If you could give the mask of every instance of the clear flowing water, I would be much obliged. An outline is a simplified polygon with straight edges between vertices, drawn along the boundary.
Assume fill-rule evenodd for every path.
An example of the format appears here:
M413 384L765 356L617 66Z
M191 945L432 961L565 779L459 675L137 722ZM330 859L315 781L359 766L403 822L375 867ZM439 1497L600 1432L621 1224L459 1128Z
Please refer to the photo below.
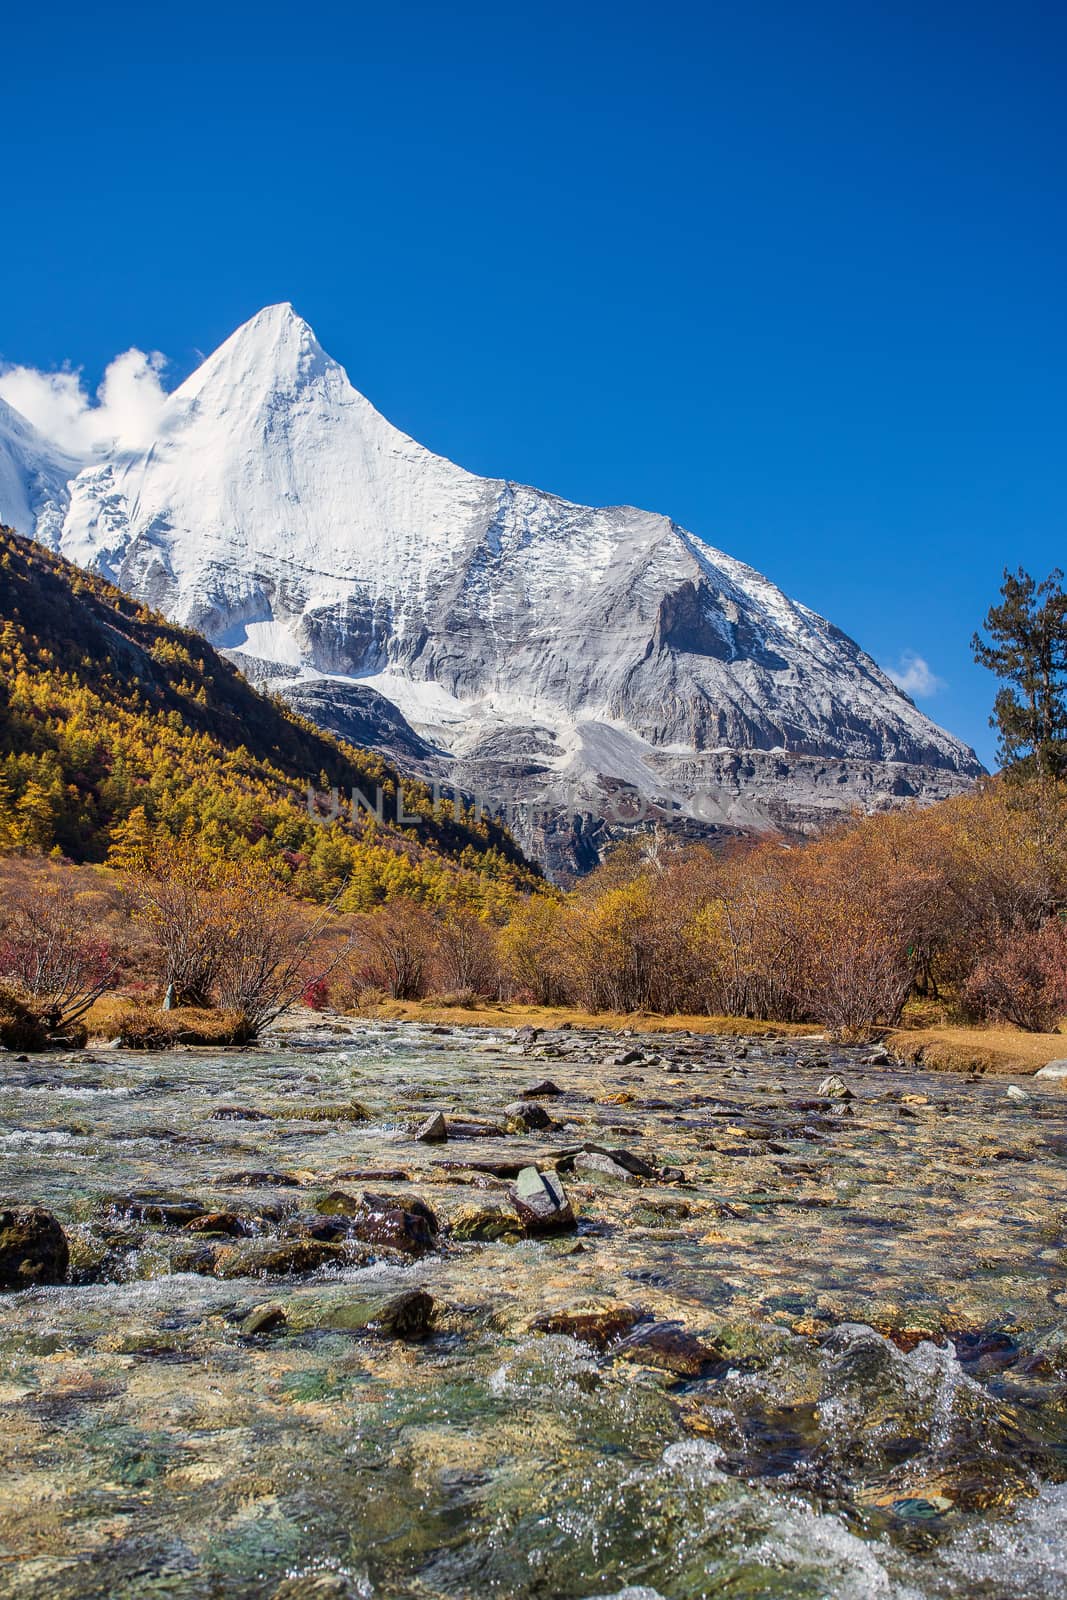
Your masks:
M1059 1085L1030 1083L1019 1102L996 1080L973 1083L873 1064L815 1041L629 1040L644 1059L608 1064L621 1042L593 1034L557 1034L522 1053L509 1036L354 1023L250 1051L12 1061L0 1065L0 1194L51 1208L72 1241L70 1283L0 1297L0 1594L53 1600L348 1597L601 1597L1041 1597L1067 1594L1067 1095ZM444 1226L435 1249L417 1259L348 1238L340 1218L332 1257L298 1277L281 1272L272 1248L321 1234L323 1197L367 1189L428 1202ZM484 1168L561 1165L578 1231L540 1240L522 1239L509 1210L509 1179ZM439 1145L415 1143L411 1129L436 1109L505 1126L504 1107L547 1076L564 1092L541 1100L556 1126L537 1132L468 1132ZM413 1288L434 1296L436 1321L423 1339L389 1337L351 1310ZM644 1159L646 1177L570 1162L587 1142ZM246 1238L197 1232L196 1211L223 1211ZM497 1211L498 1239L463 1241L475 1209ZM818 1084L831 1069L847 1080L852 1101L822 1098ZM269 1301L282 1312L254 1333L247 1315Z

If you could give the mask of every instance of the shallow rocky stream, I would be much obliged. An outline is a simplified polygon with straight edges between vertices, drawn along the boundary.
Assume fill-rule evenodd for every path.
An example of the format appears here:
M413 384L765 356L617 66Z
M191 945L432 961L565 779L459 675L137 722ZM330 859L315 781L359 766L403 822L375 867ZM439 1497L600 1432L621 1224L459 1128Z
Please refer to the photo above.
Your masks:
M348 1021L285 1034L259 1050L0 1058L0 1194L6 1207L46 1206L63 1226L71 1254L65 1283L0 1295L0 1595L53 1600L280 1600L660 1597L1039 1597L1067 1595L1067 1087L929 1075L819 1041L561 1033L530 1036Z

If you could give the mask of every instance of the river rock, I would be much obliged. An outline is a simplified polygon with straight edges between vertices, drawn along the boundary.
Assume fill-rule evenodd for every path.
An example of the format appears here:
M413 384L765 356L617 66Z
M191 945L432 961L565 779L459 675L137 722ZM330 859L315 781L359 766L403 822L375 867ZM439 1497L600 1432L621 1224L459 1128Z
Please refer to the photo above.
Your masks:
M519 1101L512 1103L505 1108L505 1114L508 1119L508 1131L517 1133L535 1131L548 1131L556 1125L544 1107L534 1101L525 1102Z
M334 1181L343 1182L410 1182L410 1175L407 1170L395 1168L350 1168L340 1170L332 1174Z
M409 1256L424 1255L435 1248L439 1229L438 1219L430 1207L416 1198L398 1198L364 1191L356 1208L349 1216L349 1230L353 1236L365 1242L398 1250Z
M529 1324L531 1331L572 1337L602 1351L632 1329L639 1319L640 1314L636 1308L624 1302L595 1299L581 1302L570 1308L543 1312L535 1316Z
M623 1171L628 1177L651 1180L660 1175L655 1167L641 1157L626 1149L617 1147L607 1147L594 1143L586 1142L581 1153L575 1157L575 1166L583 1158L595 1157L604 1158ZM606 1172L606 1166L599 1169Z
M227 1174L218 1180L218 1186L223 1188L242 1187L300 1187L303 1180L296 1173L286 1172L249 1170Z
M368 1592L364 1587L358 1586L342 1573L321 1571L286 1577L274 1591L271 1600L358 1600Z
M543 1081L527 1089L520 1091L520 1098L525 1100L556 1097L562 1095L564 1091L551 1080L543 1080Z
M64 1281L69 1263L68 1243L62 1228L52 1213L41 1207L21 1207L0 1210L0 1290L19 1290L41 1285L59 1284Z
M522 1230L522 1225L516 1213L503 1207L466 1204L455 1211L448 1220L452 1238L458 1243L495 1241L509 1234L519 1234Z
M554 1173L543 1173L535 1166L527 1166L519 1172L511 1192L511 1199L528 1235L535 1236L573 1230L577 1225L572 1207L561 1182Z
M633 1183L639 1181L636 1175L606 1152L591 1150L580 1153L573 1159L573 1170L576 1175L599 1177L605 1177L623 1183Z
M285 1223L284 1232L287 1237L317 1240L333 1243L349 1238L350 1226L347 1217L343 1215L320 1215L316 1213L298 1214L288 1218Z
M214 1269L215 1276L224 1279L248 1277L286 1277L306 1275L328 1264L341 1266L351 1259L344 1245L332 1242L293 1238L259 1241L251 1245L225 1247L216 1254Z
M613 1353L618 1358L669 1372L679 1377L697 1377L708 1363L716 1359L716 1352L677 1323L666 1322L638 1326L632 1334L621 1343Z
M269 1302L256 1307L245 1317L240 1326L240 1332L245 1337L252 1337L279 1330L287 1325L287 1320L284 1306L277 1302Z
M1058 1079L1067 1077L1067 1057L1051 1061L1039 1069L1035 1074L1036 1078L1051 1079Z
M335 1190L314 1202L314 1210L323 1217L351 1217L359 1212L363 1203L360 1198L340 1190Z
M289 1328L296 1332L319 1329L343 1332L376 1334L383 1337L410 1340L422 1339L429 1331L436 1316L436 1305L431 1294L421 1290L360 1294L347 1285L318 1295L300 1295L285 1303L285 1313Z
M270 1115L255 1108L225 1105L215 1109L211 1114L210 1120L217 1121L242 1121L257 1122L271 1120Z
M818 1086L817 1093L820 1097L842 1100L850 1100L854 1098L853 1093L842 1078L836 1074L831 1074L822 1080Z
M459 1139L490 1138L503 1138L506 1130L499 1125L482 1119L464 1119L450 1118L448 1124L449 1137Z
M233 1237L247 1237L255 1231L252 1219L230 1212L208 1212L193 1218L183 1225L183 1231L188 1233L225 1235Z
M414 1133L414 1137L418 1142L435 1143L448 1141L448 1126L444 1115L440 1112L435 1112L428 1117Z
M1006 1093L1006 1097L1011 1100L1017 1103L1022 1103L1027 1102L1033 1097L1015 1084L1007 1086Z
M131 1194L124 1198L117 1198L111 1202L111 1208L132 1219L158 1226L174 1226L183 1227L206 1213L204 1205L191 1198Z
M209 1238L200 1238L178 1244L170 1253L170 1263L171 1271L176 1274L189 1273L205 1276L213 1276L221 1247L218 1241L212 1243Z

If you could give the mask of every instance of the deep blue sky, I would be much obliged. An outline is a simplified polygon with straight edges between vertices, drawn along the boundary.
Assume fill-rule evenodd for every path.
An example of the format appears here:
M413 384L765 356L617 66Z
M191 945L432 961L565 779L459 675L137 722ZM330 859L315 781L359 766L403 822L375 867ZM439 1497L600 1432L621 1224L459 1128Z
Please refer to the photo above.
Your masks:
M970 660L968 641L1009 562L1045 572L1065 556L1066 21L1058 4L969 5L762 0L733 4L274 4L195 0L180 7L21 5L4 19L4 243L0 253L0 356L44 367L73 361L95 385L109 357L132 344L168 354L174 381L262 303L291 299L357 384L397 425L473 470L535 483L583 502L631 502L662 511L758 568L856 637L885 665L915 650L948 685L923 707L993 758L987 715L994 685Z

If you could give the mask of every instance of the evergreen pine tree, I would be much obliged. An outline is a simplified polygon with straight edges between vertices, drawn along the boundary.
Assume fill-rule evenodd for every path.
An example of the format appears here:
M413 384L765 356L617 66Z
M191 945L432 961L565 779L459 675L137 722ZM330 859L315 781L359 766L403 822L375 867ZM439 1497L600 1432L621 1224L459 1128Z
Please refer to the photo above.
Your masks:
M999 754L1003 767L1015 775L1059 778L1067 775L1067 596L1062 587L1063 573L1057 568L1040 584L1021 568L1014 574L1005 569L1001 603L990 608L984 625L989 641L976 632L971 641L976 660L1005 682L997 694L990 722L1000 734Z

